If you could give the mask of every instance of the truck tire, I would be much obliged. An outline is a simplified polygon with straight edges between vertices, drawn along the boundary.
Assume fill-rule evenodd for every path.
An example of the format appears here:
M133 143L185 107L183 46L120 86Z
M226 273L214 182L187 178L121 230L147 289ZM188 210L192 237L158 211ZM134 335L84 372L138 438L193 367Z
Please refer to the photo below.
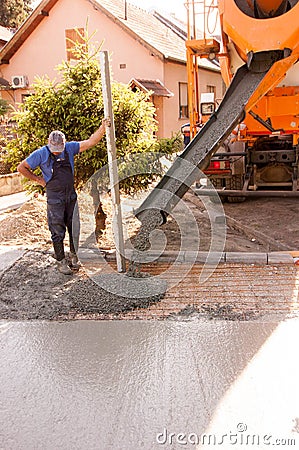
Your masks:
M224 178L220 178L220 177L218 178L214 178L210 179L211 182L216 190L219 189L219 190L223 189L224 185ZM220 196L218 197L210 196L210 200L211 202L216 204L219 203L219 197L222 203L226 201L227 197Z
M239 174L234 174L231 178L226 180L226 188L229 190L241 190L243 187L243 176ZM233 203L239 203L244 202L246 198L245 197L237 196L228 196L227 198L228 202Z

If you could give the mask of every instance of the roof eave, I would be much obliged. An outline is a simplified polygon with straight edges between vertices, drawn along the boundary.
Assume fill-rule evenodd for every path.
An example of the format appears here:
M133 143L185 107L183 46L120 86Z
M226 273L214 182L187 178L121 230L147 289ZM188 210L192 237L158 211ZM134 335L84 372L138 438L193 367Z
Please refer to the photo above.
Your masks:
M164 54L162 53L156 48L143 39L137 34L129 27L127 26L119 19L96 1L94 0L88 0L93 6L96 10L99 10L105 14L108 18L114 22L119 26L131 36L133 37L135 41L139 42L140 44L146 48L155 56L162 60L165 58Z
M59 0L42 0L42 1L20 27L15 34L0 51L0 64L8 64L12 56L13 56L43 19L48 16L51 9ZM94 0L87 0L92 4L95 9L100 11L106 15L109 19L113 21L130 35L138 42L147 49L155 56L162 60L167 61L174 62L182 65L186 65L186 60L184 60L166 55L162 53L156 48L143 39L133 31L120 20L101 5ZM204 68L204 69L216 72L220 71L216 68Z
M46 17L49 16L49 13L52 8L57 2L59 0L43 0L23 23L19 28L14 35L0 51L0 64L8 64L11 58L17 51L34 30L39 23Z
M183 60L179 58L172 57L168 55L165 55L164 58L165 61L167 61L183 65L186 65L186 60Z
M174 94L159 80L151 80L158 83L164 88L165 92L166 93L158 93L155 91L151 89L149 89L141 82L145 80L139 80L135 78L132 78L128 84L129 87L132 87L133 84L141 90L146 93L150 93L153 95L161 97L165 97L169 98L174 96Z
M167 61L183 65L186 65L187 63L185 59L185 61L178 58L173 57L169 56L165 56L164 59ZM201 66L199 64L199 69L206 70L218 73L220 73L220 66L219 68L215 67L216 68L211 67L207 67Z

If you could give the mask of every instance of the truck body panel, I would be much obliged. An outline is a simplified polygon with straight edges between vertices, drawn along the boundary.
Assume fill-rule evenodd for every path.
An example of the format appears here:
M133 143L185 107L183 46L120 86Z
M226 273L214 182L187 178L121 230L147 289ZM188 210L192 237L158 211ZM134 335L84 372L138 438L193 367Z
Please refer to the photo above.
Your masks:
M204 170L218 189L219 195L226 196L232 202L243 201L247 195L241 193L278 188L284 197L287 189L293 196L298 194L299 87L299 0L254 0L250 3L245 0L218 0L219 19L221 35L221 43L208 33L208 18L215 6L214 2L188 0L186 3L188 23L188 36L186 41L190 130L190 143L136 212L137 217L142 220L143 212L152 209L160 211L162 223L173 207L200 175L198 169ZM224 80L227 86L227 91L220 105L205 124L199 124L200 110L198 86L198 64L197 59L202 57L218 58ZM204 29L203 38L198 39L196 21L200 14L197 10L198 5L202 10Z

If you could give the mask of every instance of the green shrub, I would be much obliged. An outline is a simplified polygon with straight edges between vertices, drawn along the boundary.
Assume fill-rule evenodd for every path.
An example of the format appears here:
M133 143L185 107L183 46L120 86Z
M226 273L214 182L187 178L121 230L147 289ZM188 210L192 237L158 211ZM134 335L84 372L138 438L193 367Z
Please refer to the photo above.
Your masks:
M63 62L57 68L61 81L53 81L47 77L37 78L33 86L34 92L14 115L17 123L17 138L8 143L8 161L14 170L20 162L36 149L47 143L49 133L53 130L58 129L64 132L68 141L79 141L87 139L100 125L104 115L100 66L98 60L99 48L91 54L89 42L90 38L86 37L84 44L78 44L76 50L79 58L76 63ZM154 106L149 100L149 95L140 91L134 92L125 85L120 83L112 83L112 91L117 153L117 157L129 161L128 155L151 152L164 152L168 154L179 151L181 147L181 140L179 136L166 140L158 141L154 136L157 126L154 116L155 112ZM105 139L102 139L98 145L80 154L75 163L75 181L76 187L80 187L99 169L107 164L107 152ZM154 175L148 176L144 175L135 177L125 182L123 186L126 192L134 192L147 186L153 180ZM162 170L158 161L153 159L153 163L157 168L157 173ZM41 190L41 188L30 183L29 190Z
M0 98L0 116L4 116L9 111L10 107L8 103L5 99Z

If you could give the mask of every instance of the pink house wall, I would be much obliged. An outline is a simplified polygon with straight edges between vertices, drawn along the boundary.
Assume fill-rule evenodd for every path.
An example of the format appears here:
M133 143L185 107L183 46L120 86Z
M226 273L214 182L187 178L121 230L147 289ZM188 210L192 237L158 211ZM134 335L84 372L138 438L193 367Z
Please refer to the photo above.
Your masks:
M148 48L140 43L132 36L104 14L96 10L88 0L77 0L75 9L72 0L59 0L54 7L50 10L49 17L45 17L20 48L12 57L9 64L0 66L0 76L8 80L14 75L27 75L31 86L36 76L48 75L51 79L60 77L55 69L66 57L65 29L85 28L87 21L90 34L97 31L92 41L98 44L103 41L102 50L108 50L111 55L111 67L113 79L119 82L127 83L133 78L160 79L170 91L174 93L174 97L160 99L156 118L162 123L157 136L168 137L179 130L182 123L187 121L179 119L179 111L178 82L187 82L187 75L186 66L182 64L164 62ZM17 89L3 96L10 100L13 92L15 104L22 102L22 95L30 91L23 89ZM221 83L221 75L208 71L204 71L207 79L214 77L218 79L217 86ZM121 69L119 65L125 65L126 69Z
M102 50L108 50L112 58L112 72L115 80L126 83L133 77L146 78L158 78L163 76L163 62L156 57L150 55L150 51L140 44L106 16L95 10L87 0L76 1L75 9L72 0L61 0L51 9L49 17L45 17L40 24L27 39L22 46L11 59L8 65L2 65L1 70L4 78L10 80L12 75L27 75L30 85L34 80L35 76L47 74L51 79L59 77L54 68L66 58L65 35L65 29L80 28L85 28L87 21L90 34L98 30L93 40L99 44L103 41ZM16 101L21 101L21 94L17 92ZM126 69L120 69L120 64L126 64Z
M176 94L175 96L163 101L167 102L167 106L164 110L164 133L166 136L170 136L174 133L180 130L180 127L189 121L186 118L182 119L179 118L179 83L187 83L187 70L184 64L166 63L164 67L165 70L164 81L169 90ZM222 89L223 83L219 73L200 69L199 72L199 89L201 93L207 92L207 85L214 85L216 88L216 98L222 98L223 94Z

